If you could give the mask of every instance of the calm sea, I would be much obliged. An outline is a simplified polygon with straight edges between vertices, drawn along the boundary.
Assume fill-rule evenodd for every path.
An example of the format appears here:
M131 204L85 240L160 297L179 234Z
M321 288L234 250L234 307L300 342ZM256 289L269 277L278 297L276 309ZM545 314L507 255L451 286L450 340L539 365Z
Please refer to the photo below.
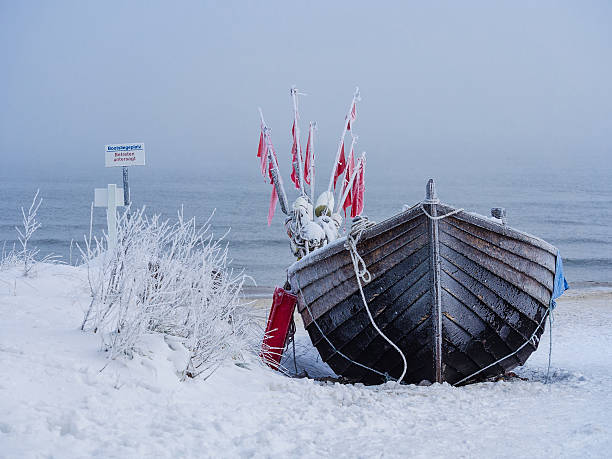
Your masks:
M510 226L543 238L559 248L563 257L568 280L574 287L597 286L612 286L612 169L610 165L602 167L577 167L552 169L544 167L508 167L486 171L459 173L451 167L434 174L440 198L444 202L486 215L491 207L506 207ZM186 216L195 216L203 223L214 210L213 227L215 235L221 236L229 229L228 239L234 267L242 269L254 278L260 288L284 283L286 267L293 261L283 227L283 217L279 208L271 227L267 226L266 219L270 188L258 175L256 161L251 166L227 173L224 166L203 168L199 173L177 174L156 171L154 167L133 168L129 171L133 205L146 205L149 211L173 217L182 204ZM72 241L82 241L89 228L90 205L95 187L103 187L108 183L121 183L121 169L101 169L88 173L66 175L51 172L47 175L26 173L2 177L0 183L0 249L5 240L8 249L16 242L15 226L20 224L20 206L28 207L36 188L44 200L39 212L39 219L42 224L33 241L41 250L41 255L52 253L59 255L67 262L78 263L78 250L70 249ZM430 176L419 169L397 170L380 167L366 175L366 201L365 212L371 220L380 221L401 210L404 204L413 204L423 198L426 180ZM96 208L94 214L94 231L99 235L105 226L105 210Z

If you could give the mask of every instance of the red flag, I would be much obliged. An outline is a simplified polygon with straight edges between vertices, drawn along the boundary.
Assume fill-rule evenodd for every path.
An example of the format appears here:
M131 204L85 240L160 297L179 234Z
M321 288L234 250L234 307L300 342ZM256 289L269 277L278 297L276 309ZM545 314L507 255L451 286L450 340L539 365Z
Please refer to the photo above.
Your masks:
M275 212L276 205L278 201L278 194L273 179L272 171L277 167L278 163L277 156L268 134L267 135L263 125L261 131L257 157L261 157L260 162L261 172L264 178L268 178L272 187L272 192L268 214L268 225L270 225Z
M347 124L347 130L351 130L351 123L355 121L356 117L356 104L354 101L352 106L350 114L348 123Z
M259 144L258 149L257 157L261 157L262 154L264 150L264 138L263 129L260 134Z
M353 173L355 168L354 153L352 148L350 153L347 167L345 177L343 182L343 186L341 196L343 196L350 182L350 179ZM342 210L343 209L346 217L346 210L352 203L352 190L349 190L346 198L342 206Z
M336 168L334 176L333 187L334 185L334 191L336 188L337 178L345 171L346 167L346 162L344 150L344 141L342 144L341 151Z
M278 201L278 195L276 189L276 188L273 183L272 186L272 193L271 198L268 215L268 226L270 226L273 217L275 212L275 208Z
M291 179L294 184L296 189L300 189L300 188L296 167L298 163L297 146L295 139L294 140L292 147L292 168Z
M295 120L292 127L293 144L292 147L292 168L291 179L294 184L296 189L300 189L300 184L298 179L298 175L296 167L299 167L298 150L297 139L295 133Z
M305 182L309 185L311 184L310 169L313 159L314 152L312 146L312 135L313 133L312 128L309 131L309 135L307 143L305 159L304 172L304 178Z
M275 212L275 208L278 201L278 194L272 177L272 171L274 168L274 161L276 161L276 155L271 146L271 152L273 157L271 161L269 161L268 172L268 176L270 180L270 184L272 184L272 191L268 215L268 226L270 226L273 217Z
M268 166L268 157L267 153L263 155L262 155L260 167L261 167L261 172L263 177L266 177Z
M265 177L267 173L268 166L267 157L268 157L265 139L264 130L262 125L262 129L260 135L258 150L257 157L260 158L260 169L263 176Z
M364 196L365 188L364 175L365 161L360 161L358 166L359 170L356 177L351 191L352 195L351 217L353 218L363 212L364 204Z
M269 167L268 154L268 148L272 148L265 145L265 139L264 141L264 145L261 151L261 155L258 151L258 156L260 156L260 163L261 173L263 177L267 177L265 176L269 174L268 165Z

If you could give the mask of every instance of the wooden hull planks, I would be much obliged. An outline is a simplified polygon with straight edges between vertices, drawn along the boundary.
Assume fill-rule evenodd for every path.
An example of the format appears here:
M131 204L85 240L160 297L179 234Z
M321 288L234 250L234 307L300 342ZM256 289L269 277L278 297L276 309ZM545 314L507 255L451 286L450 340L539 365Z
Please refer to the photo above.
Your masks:
M362 287L376 325L401 349L408 361L408 370L402 382L419 384L422 380L455 383L492 364L498 362L472 379L480 380L501 374L523 364L536 348L544 328L540 324L546 315L552 295L557 249L544 241L481 216L463 211L431 199L422 204L429 216L418 205L366 230L360 238L357 248L373 278ZM351 381L375 384L400 377L403 367L401 356L380 335L372 325L362 302L349 252L341 240L317 251L292 265L288 271L289 282L298 299L298 308L311 339L323 359L335 372ZM515 353L535 332L536 338Z

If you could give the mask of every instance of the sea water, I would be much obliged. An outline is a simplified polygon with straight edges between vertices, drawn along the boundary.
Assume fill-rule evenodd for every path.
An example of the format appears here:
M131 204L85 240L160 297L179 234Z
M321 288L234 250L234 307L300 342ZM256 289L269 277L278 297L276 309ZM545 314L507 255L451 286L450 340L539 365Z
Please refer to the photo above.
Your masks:
M586 167L571 168L509 167L498 170L459 171L448 168L428 174L419 169L378 168L366 173L365 214L374 221L381 221L400 211L404 204L411 205L424 198L426 182L430 175L436 178L438 194L443 202L488 216L491 207L506 207L509 225L542 238L561 249L567 280L574 286L612 286L612 171L610 167ZM251 276L264 291L275 285L282 285L286 278L286 269L293 261L284 227L284 217L278 206L271 226L267 227L267 213L271 188L259 174L255 158L251 167L231 168L229 164L208 165L189 172L166 172L152 166L130 168L131 195L134 207L146 205L149 213L160 213L171 219L182 206L186 217L195 216L202 224L214 213L211 222L215 237L224 237L229 243L233 267ZM77 264L81 258L75 243L83 244L84 236L89 233L90 209L94 188L115 182L121 187L121 168L101 168L83 172L18 173L0 176L0 249L10 250L18 242L15 227L21 224L21 206L27 209L37 188L43 200L38 216L41 226L30 243L40 248L40 255L57 254L66 263ZM99 236L106 227L105 208L94 208L93 233ZM298 195L286 178L285 185L291 202Z

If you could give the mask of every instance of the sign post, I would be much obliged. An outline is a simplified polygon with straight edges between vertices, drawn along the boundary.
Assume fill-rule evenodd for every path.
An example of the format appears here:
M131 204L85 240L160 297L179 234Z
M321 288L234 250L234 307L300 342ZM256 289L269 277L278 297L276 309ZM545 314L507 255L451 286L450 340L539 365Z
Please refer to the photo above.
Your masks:
M128 170L127 166L122 166L123 172L123 193L124 205L128 206L130 203L130 193L128 179Z
M108 184L107 188L96 188L94 192L94 207L107 207L108 250L111 251L117 246L117 208L123 205L121 203L124 198L124 189L117 188L116 184Z
M113 144L105 146L105 167L122 167L123 171L123 202L126 207L131 203L128 179L128 166L145 166L145 148L144 143L130 143L128 144Z

